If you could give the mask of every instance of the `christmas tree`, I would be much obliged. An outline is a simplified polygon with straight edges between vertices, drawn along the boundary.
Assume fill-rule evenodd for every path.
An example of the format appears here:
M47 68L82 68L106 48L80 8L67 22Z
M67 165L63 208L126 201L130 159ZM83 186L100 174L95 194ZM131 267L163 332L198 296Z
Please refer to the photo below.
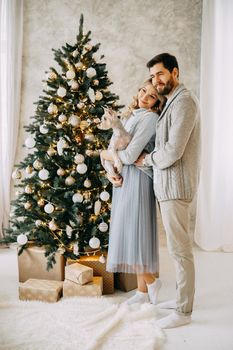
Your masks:
M106 64L102 63L103 56L97 54L100 44L90 45L90 32L83 34L83 16L81 14L79 32L76 43L72 45L67 44L60 49L54 50L55 60L59 64L61 72L53 68L47 72L46 87L43 91L44 95L39 97L32 123L24 128L30 134L25 141L25 145L30 151L24 160L18 164L13 174L13 178L18 180L17 198L12 202L13 208L9 228L3 242L13 242L17 241L20 246L19 254L28 247L28 242L45 246L49 269L55 262L54 256L57 249L66 257L76 258L85 253L90 249L103 251L108 247L108 234L111 200L111 188L100 162L99 154L102 149L106 148L111 135L107 132L98 129L98 124L106 106L116 110L120 108L116 101L118 97L109 90L110 81L106 69Z

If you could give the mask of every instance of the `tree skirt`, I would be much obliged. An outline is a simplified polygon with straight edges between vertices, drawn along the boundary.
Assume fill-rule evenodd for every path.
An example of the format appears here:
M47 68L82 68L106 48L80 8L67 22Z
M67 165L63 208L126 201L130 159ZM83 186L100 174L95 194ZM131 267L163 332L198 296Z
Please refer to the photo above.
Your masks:
M78 297L63 299L57 303L47 303L36 301L21 301L0 303L0 350L48 350L119 350L143 350L141 349L151 350L160 349L164 341L164 333L155 324L156 318L156 307L150 304L142 304L126 305L116 304L116 299L103 297L99 298Z

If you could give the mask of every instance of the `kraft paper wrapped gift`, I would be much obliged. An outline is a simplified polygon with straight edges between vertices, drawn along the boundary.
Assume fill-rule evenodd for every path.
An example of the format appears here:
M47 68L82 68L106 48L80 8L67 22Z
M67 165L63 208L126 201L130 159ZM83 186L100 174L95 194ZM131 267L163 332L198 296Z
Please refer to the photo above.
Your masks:
M65 297L80 296L100 296L102 295L103 287L103 278L100 276L96 276L98 277L93 277L93 281L88 283L84 285L81 285L73 282L69 280L65 280L63 284L63 296Z
M113 294L114 292L114 274L106 271L106 262L102 264L99 260L100 256L98 255L94 255L96 256L83 256L78 260L67 259L67 265L77 262L81 264L92 268L93 270L93 275L96 276L102 276L103 278L103 294Z
M22 254L18 256L19 282L24 282L30 278L50 280L64 281L65 263L64 256L57 252L55 255L56 263L53 268L47 271L47 257L45 257L45 250L43 247L31 246L24 250Z
M92 282L93 278L93 269L89 267L78 263L74 263L65 267L65 279L76 283L79 284L83 285L89 282Z
M136 274L124 273L114 273L114 282L115 288L126 292L133 290L137 288L137 278Z
M19 299L22 300L36 300L48 302L57 302L60 298L62 294L62 290L63 282L48 280L34 279L30 279L25 282L19 284Z

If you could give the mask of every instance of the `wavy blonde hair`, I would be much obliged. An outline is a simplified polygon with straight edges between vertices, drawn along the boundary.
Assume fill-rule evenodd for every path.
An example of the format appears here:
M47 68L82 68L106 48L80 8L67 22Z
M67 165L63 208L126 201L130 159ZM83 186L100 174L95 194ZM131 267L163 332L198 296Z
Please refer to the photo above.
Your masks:
M138 94L134 96L133 95L133 100L127 108L125 112L122 112L121 117L123 118L127 118L132 114L135 109L139 109L138 100ZM155 89L155 93L158 99L156 100L154 105L150 110L156 113L160 114L166 101L166 99L165 97L158 94ZM151 83L152 86L152 79L145 80L141 87L139 87L138 92L144 87Z

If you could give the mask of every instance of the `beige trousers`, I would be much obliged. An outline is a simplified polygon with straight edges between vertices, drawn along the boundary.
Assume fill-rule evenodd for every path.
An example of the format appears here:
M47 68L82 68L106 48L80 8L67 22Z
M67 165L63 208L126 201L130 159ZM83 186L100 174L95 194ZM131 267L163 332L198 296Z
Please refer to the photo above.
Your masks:
M195 284L195 274L192 250L192 242L189 234L191 201L181 200L171 200L163 201L159 203L163 224L166 231L168 250L174 260L176 273L177 292L176 296L177 304L176 312L181 315L189 315L192 313Z

